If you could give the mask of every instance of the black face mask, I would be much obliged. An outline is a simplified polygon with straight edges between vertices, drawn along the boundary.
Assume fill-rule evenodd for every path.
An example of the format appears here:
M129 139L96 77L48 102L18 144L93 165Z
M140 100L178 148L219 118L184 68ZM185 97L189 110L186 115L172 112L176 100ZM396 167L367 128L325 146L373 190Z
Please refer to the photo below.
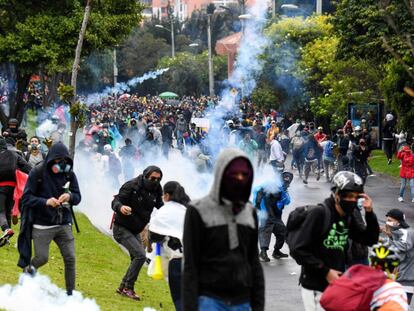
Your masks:
M145 178L144 181L144 187L149 191L155 191L159 185L159 181L156 181Z
M339 204L346 215L351 215L356 208L358 203L353 201L348 201L341 198L340 197Z

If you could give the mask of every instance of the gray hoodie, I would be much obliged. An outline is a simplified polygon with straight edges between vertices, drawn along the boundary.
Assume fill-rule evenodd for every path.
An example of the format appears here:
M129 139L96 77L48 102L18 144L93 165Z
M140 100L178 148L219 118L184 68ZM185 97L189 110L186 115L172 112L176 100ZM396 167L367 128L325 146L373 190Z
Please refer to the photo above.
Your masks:
M392 231L392 237L389 242L398 249L399 254L401 258L398 274L397 281L404 286L414 286L414 232L411 228L406 229L400 228L400 229Z

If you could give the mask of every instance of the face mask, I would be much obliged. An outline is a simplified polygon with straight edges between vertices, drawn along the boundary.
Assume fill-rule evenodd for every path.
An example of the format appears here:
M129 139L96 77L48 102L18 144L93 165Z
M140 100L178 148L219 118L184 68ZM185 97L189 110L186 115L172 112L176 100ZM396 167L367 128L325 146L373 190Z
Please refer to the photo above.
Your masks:
M57 163L55 163L52 167L52 172L56 174L61 173L68 173L71 169L71 165L66 162L66 160L62 160Z
M349 215L353 213L354 209L356 209L358 203L353 201L348 201L341 198L340 199L339 204L346 215Z
M391 230L395 230L399 229L399 224L393 223L395 222L388 221L387 220L386 225L389 226Z
M149 191L155 191L159 185L159 181L156 181L145 178L144 181L144 187Z
M301 125L304 126L307 124L304 122L302 122Z
M37 144L31 144L31 150L33 151L38 150Z

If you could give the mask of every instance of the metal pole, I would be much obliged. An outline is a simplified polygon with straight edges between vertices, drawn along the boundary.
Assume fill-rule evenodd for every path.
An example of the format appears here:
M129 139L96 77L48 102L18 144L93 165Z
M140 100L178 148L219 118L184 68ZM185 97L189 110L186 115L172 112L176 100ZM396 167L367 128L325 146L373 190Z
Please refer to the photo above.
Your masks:
M316 14L321 15L322 13L322 0L316 0Z
M117 82L118 71L117 62L117 55L116 48L114 48L113 51L113 74L114 86L116 86Z
M209 77L209 91L210 97L213 97L215 95L214 86L214 82L213 63L212 53L211 26L211 14L208 14L208 29L207 27L208 33L208 57Z
M172 44L172 48L171 55L172 53L172 58L175 58L175 47L174 30L174 20L175 19L171 18L171 36Z
M276 14L276 4L277 0L272 0L272 17L274 18Z

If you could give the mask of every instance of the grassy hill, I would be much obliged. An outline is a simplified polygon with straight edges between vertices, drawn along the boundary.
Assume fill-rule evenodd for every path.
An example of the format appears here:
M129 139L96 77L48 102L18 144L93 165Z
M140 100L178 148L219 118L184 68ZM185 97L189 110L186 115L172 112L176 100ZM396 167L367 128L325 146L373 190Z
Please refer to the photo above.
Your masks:
M157 310L174 310L167 283L163 281L154 281L146 275L146 267L142 270L135 287L137 294L141 297L141 301L137 302L114 293L130 263L129 256L118 247L117 243L94 228L84 215L77 214L81 234L74 233L75 237L77 268L76 290L82 292L85 297L94 298L102 310L141 310L145 307L151 307ZM1 268L0 279L0 286L6 283L17 284L21 269L17 267L18 253L16 248L17 234L13 237L11 245L0 248L0 264ZM64 289L64 267L62 258L56 244L52 242L48 264L39 269L41 273L50 277L52 281L60 287Z

